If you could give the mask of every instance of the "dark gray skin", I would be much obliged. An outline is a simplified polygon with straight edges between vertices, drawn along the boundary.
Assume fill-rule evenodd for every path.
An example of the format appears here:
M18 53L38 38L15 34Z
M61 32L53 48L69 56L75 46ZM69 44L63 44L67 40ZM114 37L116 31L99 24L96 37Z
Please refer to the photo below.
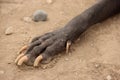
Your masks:
M35 58L39 55L41 54L43 57L43 61L42 59L41 63L45 63L45 62L48 58L52 58L59 53L64 51L65 50L67 41L69 41L73 42L84 32L90 27L95 24L105 20L112 16L114 16L114 15L119 13L120 11L120 0L102 0L100 1L91 7L86 10L82 13L74 18L65 25L66 26L58 30L56 30L52 32L50 32L41 36L34 38L30 44L30 45L25 54L29 57L29 59L27 63L32 62L30 61L34 62Z

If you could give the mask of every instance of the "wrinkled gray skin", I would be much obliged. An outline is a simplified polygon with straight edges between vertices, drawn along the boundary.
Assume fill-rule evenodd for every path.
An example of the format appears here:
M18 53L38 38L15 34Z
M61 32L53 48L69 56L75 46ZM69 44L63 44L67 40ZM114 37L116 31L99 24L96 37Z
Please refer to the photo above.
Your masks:
M120 11L120 0L99 0L101 1L95 4L91 7L86 10L79 15L74 18L65 25L66 26L58 30L51 32L45 34L41 36L35 37L30 44L30 45L27 51L26 50L26 55L29 56L29 60L28 63L32 61L33 62L36 57L41 54L43 57L42 63L46 63L45 62L48 58L52 58L59 53L65 50L66 44L68 40L73 42L84 32L91 26L95 24L105 20L114 15L119 13Z

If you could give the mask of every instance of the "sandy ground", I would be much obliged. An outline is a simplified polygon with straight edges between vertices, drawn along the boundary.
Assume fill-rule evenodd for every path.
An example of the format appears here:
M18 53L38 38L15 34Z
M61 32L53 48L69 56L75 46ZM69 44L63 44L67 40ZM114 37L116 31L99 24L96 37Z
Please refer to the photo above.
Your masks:
M41 67L37 69L27 66L23 66L22 68L18 68L14 63L14 61L17 55L17 53L21 47L29 42L29 40L36 36L41 35L47 32L52 31L61 27L62 27L70 20L75 16L83 11L89 7L93 4L99 0L53 0L53 4L49 4L44 0L0 0L0 80L120 80L120 26L120 15L116 15L116 16L109 19L102 23L96 24L98 25L93 26L88 30L81 36L81 40L76 41L76 42L72 47L72 52L69 54L64 54L59 56L54 60L53 60L51 65L51 63L47 65L47 69L42 69ZM34 11L39 10L37 9L42 9L46 11L48 14L48 21L44 22L26 22L22 20L23 18L27 16L31 16ZM5 35L5 30L9 27L13 27L13 34L11 35ZM44 68L45 64L43 67Z

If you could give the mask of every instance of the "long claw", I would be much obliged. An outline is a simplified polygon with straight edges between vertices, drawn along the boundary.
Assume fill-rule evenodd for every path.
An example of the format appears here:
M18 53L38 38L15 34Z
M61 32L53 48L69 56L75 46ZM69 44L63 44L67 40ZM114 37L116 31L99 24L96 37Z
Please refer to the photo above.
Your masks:
M28 45L23 46L20 50L19 53L21 53L27 49L28 47Z
M26 55L24 56L18 61L17 65L19 66L23 64L24 61L25 63L28 59L28 57Z
M66 53L69 53L70 47L72 43L70 42L72 41L67 41L66 48Z
M34 64L33 66L36 67L38 67L39 62L44 58L42 57L44 56L40 55L35 59Z
M18 56L15 60L15 63L17 63L20 58L24 56L24 53L23 53L19 55Z

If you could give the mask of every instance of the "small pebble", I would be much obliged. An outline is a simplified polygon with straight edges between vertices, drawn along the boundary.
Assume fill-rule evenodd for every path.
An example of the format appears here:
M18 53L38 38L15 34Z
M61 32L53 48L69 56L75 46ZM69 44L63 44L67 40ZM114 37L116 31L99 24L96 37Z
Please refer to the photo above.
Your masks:
M64 13L65 12L61 11L60 14L63 15Z
M0 70L0 74L4 74L5 72L2 70Z
M79 62L82 62L81 58L80 60L79 58Z
M75 75L78 76L79 75L78 72L75 72Z
M67 61L70 59L66 58L64 59Z
M29 17L25 17L22 19L26 22L31 22L33 20Z
M49 4L53 3L53 0L47 0L45 1Z
M105 78L108 80L112 80L112 79L111 75L109 75Z
M11 62L6 63L9 64L11 64Z
M41 68L43 69L47 69L47 66L46 65L42 65Z
M93 45L95 44L90 44L91 47L95 46Z
M7 35L11 35L13 32L13 27L8 27L5 31L6 36Z
M17 70L17 72L21 72L21 70Z
M99 64L95 64L95 67L98 68L101 66Z
M32 20L36 22L41 21L46 21L47 19L47 13L44 11L42 10L38 10L34 12L32 18Z

